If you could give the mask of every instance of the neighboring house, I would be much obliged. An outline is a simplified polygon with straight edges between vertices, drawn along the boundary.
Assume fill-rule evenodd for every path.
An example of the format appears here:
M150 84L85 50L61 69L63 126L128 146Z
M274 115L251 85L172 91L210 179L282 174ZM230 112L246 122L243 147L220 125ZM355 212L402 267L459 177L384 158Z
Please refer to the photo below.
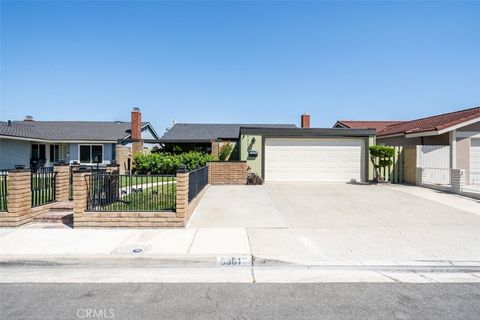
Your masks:
M171 152L175 149L182 152L187 152L192 150L210 153L217 157L222 146L229 143L233 146L233 150L229 160L239 160L239 149L238 141L241 127L287 128L296 128L295 124L206 124L184 123L177 123L164 134L160 141L163 145L164 149Z
M345 128L366 129L375 129L377 133L386 127L392 125L401 123L403 121L359 121L343 120L341 121L337 121L334 126L333 128Z
M137 124L132 127L138 132L132 138L131 122L114 121L110 122L90 121L37 121L28 115L23 121L14 121L0 122L0 169L11 169L18 165L29 167L51 166L56 162L77 163L89 165L98 163L107 164L116 159L117 146L132 147L132 142L139 152L145 147L149 147L148 143L143 146L143 140L157 140L158 136L150 123L141 121L140 109L136 108L132 111L132 121Z
M301 117L301 129L292 124L276 125L206 124L177 124L162 137L161 141L167 145L177 144L185 148L197 148L211 151L215 155L218 149L226 141L235 144L235 155L229 160L235 160L239 159L247 162L250 171L260 176L267 181L364 181L372 178L372 172L368 160L368 146L373 144L375 140L375 130L341 129L326 129L310 128L310 116L304 113Z
M480 172L480 107L467 109L408 121L389 124L385 126L386 122L378 121L337 121L334 127L355 128L362 128L366 125L377 130L377 143L392 146L407 146L411 145L422 146L419 150L423 156L423 162L417 162L418 167L438 167L438 169L463 169L474 172Z

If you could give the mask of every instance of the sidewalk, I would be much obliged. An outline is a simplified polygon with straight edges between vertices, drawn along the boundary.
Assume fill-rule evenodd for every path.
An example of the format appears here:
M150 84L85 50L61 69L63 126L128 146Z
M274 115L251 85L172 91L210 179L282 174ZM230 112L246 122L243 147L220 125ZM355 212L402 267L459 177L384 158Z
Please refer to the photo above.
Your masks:
M181 257L185 258L202 256L207 257L215 257L219 255L251 255L250 247L245 229L239 228L209 229L47 229L17 228L17 229L0 229L0 258L5 259L35 257L43 257L47 258L62 257L70 258L79 257L109 257L113 258L126 256L139 257Z
M299 253L301 243L295 243L293 239L278 236L278 232L295 232L299 230L281 229L208 228L174 229L55 229L14 228L0 230L0 283L39 282L80 283L87 282L109 283L132 282L195 282L292 283L339 282L400 282L421 283L444 282L480 282L480 260L446 260L429 258L424 260L420 254L406 255L412 248L392 248L393 255L387 256L384 251L367 254L368 247L356 253L338 246L332 247L333 254L317 249L307 242L304 250ZM222 262L232 258L241 260L240 265L233 266ZM419 259L387 259L396 255L400 258L411 257ZM386 246L382 250L389 251Z
M46 263L79 263L93 266L98 263L106 265L114 260L116 264L129 266L194 265L214 266L219 264L219 259L223 257L243 257L242 264L252 265L252 259L257 265L270 266L404 266L462 267L469 266L480 267L478 248L465 248L464 252L448 250L441 244L426 249L423 243L413 244L401 239L398 235L388 236L388 230L376 230L359 237L357 230L346 229L340 234L335 230L290 229L262 228L258 229L230 228L143 229L54 229L13 228L0 230L0 260L3 264L30 261L42 261ZM385 239L382 243L374 244L379 238ZM443 230L440 234L445 237Z

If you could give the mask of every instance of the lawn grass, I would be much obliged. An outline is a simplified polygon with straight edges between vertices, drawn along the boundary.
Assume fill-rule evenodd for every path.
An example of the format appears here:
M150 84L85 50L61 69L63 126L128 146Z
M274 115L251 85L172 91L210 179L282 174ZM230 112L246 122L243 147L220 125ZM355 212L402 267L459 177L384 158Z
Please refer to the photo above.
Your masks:
M134 192L124 195L118 201L102 206L97 206L91 211L174 211L176 206L176 184L171 183L167 185L158 185L151 188L145 188L140 191Z

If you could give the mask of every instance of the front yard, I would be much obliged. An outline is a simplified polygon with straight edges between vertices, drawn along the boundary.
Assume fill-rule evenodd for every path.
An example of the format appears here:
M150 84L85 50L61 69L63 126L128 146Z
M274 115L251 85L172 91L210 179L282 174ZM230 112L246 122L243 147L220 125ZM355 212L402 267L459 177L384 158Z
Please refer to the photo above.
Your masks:
M148 188L133 192L122 196L119 200L103 206L98 207L95 211L174 211L176 202L176 184L171 184L171 185Z

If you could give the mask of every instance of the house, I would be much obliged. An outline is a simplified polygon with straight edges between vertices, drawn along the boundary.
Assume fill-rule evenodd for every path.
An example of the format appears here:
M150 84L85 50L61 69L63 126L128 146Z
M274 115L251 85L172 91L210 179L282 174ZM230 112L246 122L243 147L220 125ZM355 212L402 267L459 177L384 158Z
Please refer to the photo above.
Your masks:
M36 121L29 115L22 121L12 121L0 122L0 168L9 169L17 166L34 167L52 166L55 162L78 163L86 165L98 164L109 164L113 161L121 162L121 157L128 157L124 151L129 149L128 153L142 152L144 148L150 147L154 144L142 143L151 140L157 140L158 136L150 122L141 122L141 111L135 107L131 113L131 122L111 121ZM126 167L129 164L122 164Z
M302 114L300 128L292 124L255 125L229 124L176 124L159 140L167 146L176 144L183 148L197 148L209 151L216 156L223 143L231 143L236 146L230 160L237 160L246 161L250 172L254 173L268 181L365 181L372 178L372 172L368 159L368 146L374 144L375 131L370 129L328 129L310 128L310 115Z
M388 126L400 123L404 121L357 121L347 120L343 120L341 121L337 121L334 126L333 128L345 128L368 129L375 129L377 133Z
M164 150L168 151L187 152L192 150L197 151L206 152L218 157L221 147L227 144L232 144L233 150L229 160L239 160L239 146L238 142L240 133L240 128L245 127L283 128L296 128L295 124L214 124L184 123L177 123L166 132L160 140L163 145Z
M462 169L480 176L480 107L467 109L413 120L387 124L383 121L337 121L334 128L362 128L366 126L376 129L376 143L391 146L419 146L416 160L416 166L439 172L431 175L445 176L445 180L449 180L448 173L445 169Z

